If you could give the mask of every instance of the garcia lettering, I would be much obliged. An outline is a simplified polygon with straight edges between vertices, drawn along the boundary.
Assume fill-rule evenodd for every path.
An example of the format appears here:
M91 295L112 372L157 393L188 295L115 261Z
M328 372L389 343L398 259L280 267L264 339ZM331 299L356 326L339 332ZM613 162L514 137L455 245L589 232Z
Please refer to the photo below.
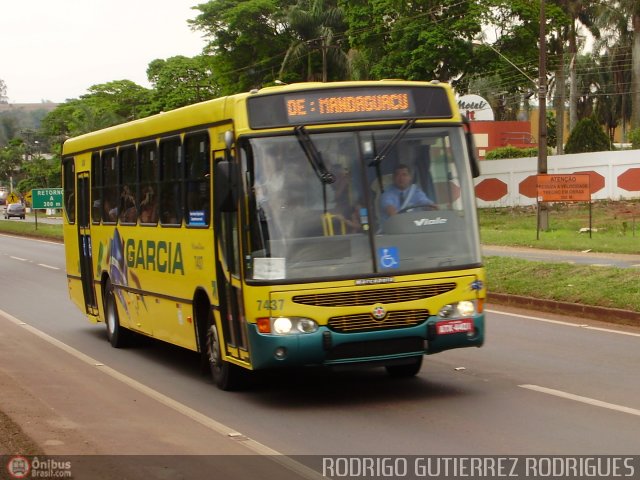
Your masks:
M128 239L125 243L125 256L128 268L141 268L147 270L157 271L161 273L178 274L184 275L184 264L181 243L168 242L166 241L140 240Z

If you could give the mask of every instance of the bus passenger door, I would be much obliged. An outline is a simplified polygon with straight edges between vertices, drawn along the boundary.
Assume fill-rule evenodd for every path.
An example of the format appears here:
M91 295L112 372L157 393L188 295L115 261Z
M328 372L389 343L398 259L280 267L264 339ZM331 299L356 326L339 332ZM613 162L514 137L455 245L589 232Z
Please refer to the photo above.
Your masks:
M98 315L98 311L93 278L92 249L90 226L90 214L91 210L90 195L90 187L89 174L85 172L78 174L77 181L78 202L77 207L78 210L77 219L79 242L79 257L81 278L87 315Z
M216 204L215 209L217 264L217 280L220 303L221 320L226 354L244 362L249 362L248 342L242 292L240 239L238 198L235 206L225 209ZM214 157L218 160L223 157L223 152L214 152Z

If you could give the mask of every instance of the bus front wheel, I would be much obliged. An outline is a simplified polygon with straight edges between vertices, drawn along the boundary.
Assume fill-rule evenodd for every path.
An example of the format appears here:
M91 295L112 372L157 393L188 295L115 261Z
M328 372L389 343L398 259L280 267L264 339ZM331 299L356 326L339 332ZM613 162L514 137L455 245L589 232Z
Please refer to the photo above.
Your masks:
M388 373L391 377L398 378L405 378L412 377L418 374L422 366L423 356L413 357L409 363L406 363L394 365L388 365L385 367Z
M220 337L213 318L210 318L209 327L207 333L207 354L209 366L213 381L221 390L234 390L240 387L241 383L241 378L242 372L234 365L226 361L222 358Z

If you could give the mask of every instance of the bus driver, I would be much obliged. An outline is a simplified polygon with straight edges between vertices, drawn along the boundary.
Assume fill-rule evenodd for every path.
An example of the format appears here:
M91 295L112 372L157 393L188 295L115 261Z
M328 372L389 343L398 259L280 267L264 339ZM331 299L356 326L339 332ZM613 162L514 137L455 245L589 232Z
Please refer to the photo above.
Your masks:
M394 168L393 177L393 185L384 191L381 197L381 211L384 220L400 212L405 211L410 208L425 207L435 209L436 205L418 186L414 184L410 169L406 164L399 164Z

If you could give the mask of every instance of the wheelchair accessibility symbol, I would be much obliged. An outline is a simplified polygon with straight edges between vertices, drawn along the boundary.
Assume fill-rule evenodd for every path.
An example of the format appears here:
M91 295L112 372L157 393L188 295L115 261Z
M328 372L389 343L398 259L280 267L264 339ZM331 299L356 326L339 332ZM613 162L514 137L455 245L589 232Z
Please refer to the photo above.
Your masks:
M378 248L378 264L381 269L394 269L399 268L399 256L397 247L389 247L385 248Z

